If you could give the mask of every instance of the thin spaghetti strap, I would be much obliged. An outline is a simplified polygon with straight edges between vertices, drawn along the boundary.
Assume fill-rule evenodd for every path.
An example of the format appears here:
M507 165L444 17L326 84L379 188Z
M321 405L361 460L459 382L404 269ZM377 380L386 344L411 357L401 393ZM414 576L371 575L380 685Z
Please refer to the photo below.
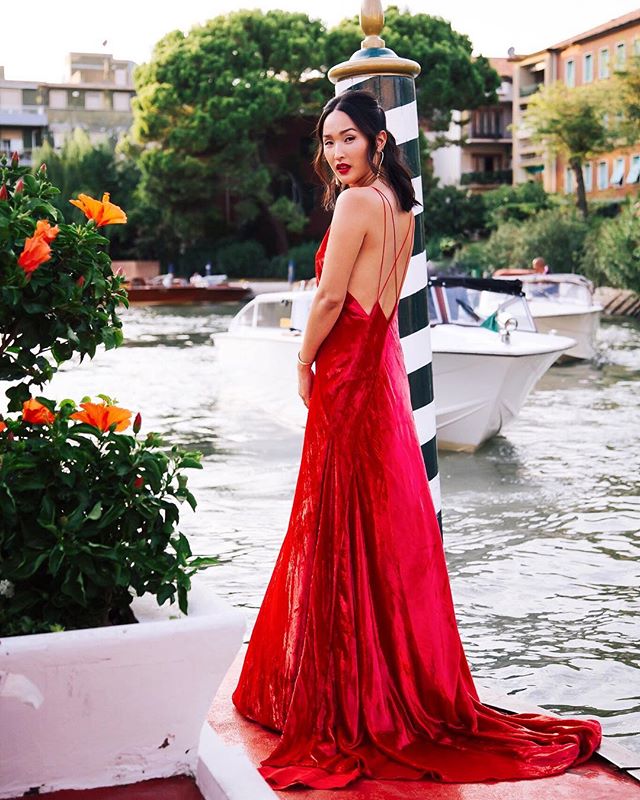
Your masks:
M383 207L383 243L381 260L380 264L378 282L378 286L376 292L376 298L380 297L379 296L380 290L380 284L382 277L384 255L386 247L386 206L384 200L384 195L375 187L371 187L377 190L383 199L382 205Z
M400 292L404 283L409 266L412 255L412 247L410 247L408 253L407 258L400 282ZM412 211L409 227L409 233L415 230L415 216ZM400 293L397 289L397 283L395 296L396 296L394 307L394 311L398 304L400 298L399 295ZM405 239L406 242L406 236ZM403 244L404 247L404 241Z

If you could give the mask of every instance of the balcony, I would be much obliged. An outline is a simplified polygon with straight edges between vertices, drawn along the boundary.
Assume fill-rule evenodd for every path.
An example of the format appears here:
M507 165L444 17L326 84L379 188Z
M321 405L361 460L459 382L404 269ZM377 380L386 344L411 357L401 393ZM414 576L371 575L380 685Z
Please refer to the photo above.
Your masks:
M506 170L480 171L462 173L460 181L461 185L469 186L474 185L483 185L481 186L508 184L509 186L512 182L513 174L511 169Z
M498 140L510 138L510 137L506 132L499 130L485 130L476 128L472 126L468 138L475 140Z
M520 87L519 91L519 95L521 98L530 96L536 93L543 84L541 83L533 83L535 84L525 85Z

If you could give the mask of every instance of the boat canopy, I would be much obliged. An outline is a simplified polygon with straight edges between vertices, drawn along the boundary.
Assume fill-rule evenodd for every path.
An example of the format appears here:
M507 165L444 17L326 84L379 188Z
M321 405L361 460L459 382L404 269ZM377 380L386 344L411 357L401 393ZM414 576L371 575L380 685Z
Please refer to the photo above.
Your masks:
M429 277L428 286L456 287L463 287L473 289L479 291L487 291L522 296L523 292L522 284L521 280L507 280L487 278L475 278L467 276L455 276L451 277L439 276Z

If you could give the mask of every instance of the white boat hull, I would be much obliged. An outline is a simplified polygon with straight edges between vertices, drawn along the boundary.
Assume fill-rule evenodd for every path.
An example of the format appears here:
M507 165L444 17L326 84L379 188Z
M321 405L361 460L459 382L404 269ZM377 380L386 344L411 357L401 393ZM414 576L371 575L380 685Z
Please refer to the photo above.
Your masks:
M516 416L534 385L563 351L573 345L573 340L525 332L511 334L511 342L505 343L491 331L452 325L437 325L432 330L434 384L438 446L444 449L473 451L498 432ZM214 336L219 367L224 377L225 401L231 404L244 403L259 407L279 422L296 427L304 427L307 411L297 393L296 355L301 343L301 335L280 331L255 333L249 329L240 334L226 333ZM483 353L472 350L481 340Z
M568 350L564 355L566 357L589 360L595 357L596 353L595 341L600 322L602 308L598 306L593 306L587 309L564 310L549 308L554 304L548 303L538 303L534 301L529 301L529 307L539 333L553 333L575 339L577 344Z

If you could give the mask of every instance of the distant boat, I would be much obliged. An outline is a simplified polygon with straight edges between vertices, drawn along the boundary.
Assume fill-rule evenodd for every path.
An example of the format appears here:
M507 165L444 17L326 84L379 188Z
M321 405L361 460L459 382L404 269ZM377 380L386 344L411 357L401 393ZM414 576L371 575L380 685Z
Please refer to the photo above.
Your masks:
M167 304L207 303L234 302L247 300L253 297L253 292L248 283L244 281L229 282L226 275L211 275L203 277L193 282L182 278L177 278L169 273L160 275L150 279L135 278L124 284L130 303Z
M522 281L525 294L538 331L545 333L553 332L576 339L576 345L566 352L563 356L578 359L591 359L596 355L595 340L603 307L595 302L593 297L594 291L593 284L582 275L567 273L559 273L543 274L531 272L526 274L519 270L500 270L493 276L500 279L515 277Z
M519 282L463 279L432 279L427 290L431 309L435 405L439 447L472 452L516 416L533 386L560 354L575 344L574 340L536 332ZM296 356L314 294L312 289L258 295L234 316L227 332L213 336L226 389L240 400L257 405L279 421L301 427L306 422L306 409L297 394Z

